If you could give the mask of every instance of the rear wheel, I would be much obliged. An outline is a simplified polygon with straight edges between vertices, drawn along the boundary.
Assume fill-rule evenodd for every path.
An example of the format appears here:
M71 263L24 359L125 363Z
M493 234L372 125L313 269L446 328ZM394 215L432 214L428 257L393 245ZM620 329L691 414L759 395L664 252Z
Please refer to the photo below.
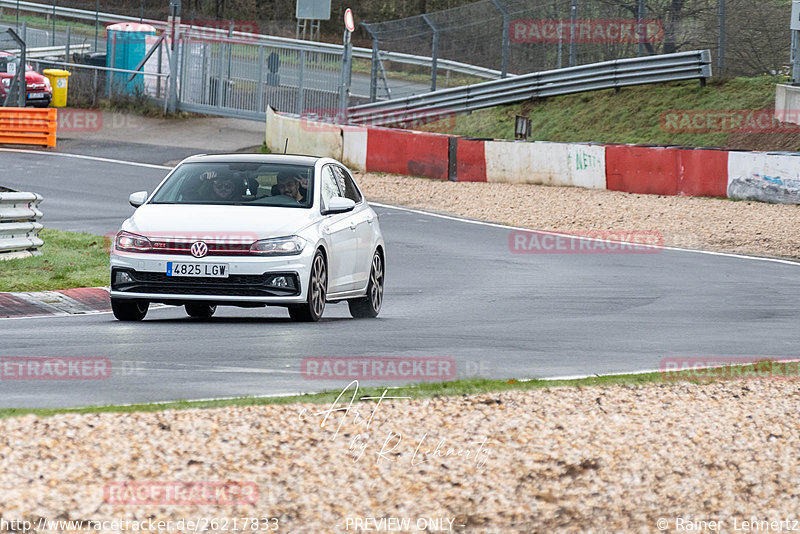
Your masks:
M144 319L149 309L149 302L145 301L122 299L116 299L112 298L111 301L112 310L115 318L121 321L140 321Z
M365 297L348 301L351 316L355 318L375 318L379 313L382 305L384 284L384 272L383 259L377 250L373 257L367 293Z
M313 261L309 281L307 301L299 305L292 305L288 307L289 314L293 321L314 322L318 321L322 317L325 307L327 292L327 268L323 254L318 250L315 255Z
M194 318L203 318L207 319L213 316L218 306L204 303L185 303L185 310L188 315Z

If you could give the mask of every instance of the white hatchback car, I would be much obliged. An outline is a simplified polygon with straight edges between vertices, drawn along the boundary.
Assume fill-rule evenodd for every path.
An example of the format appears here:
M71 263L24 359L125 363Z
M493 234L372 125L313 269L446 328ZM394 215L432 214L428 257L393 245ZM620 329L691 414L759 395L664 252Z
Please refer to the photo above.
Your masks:
M347 168L334 159L302 156L237 154L192 156L181 162L148 197L146 191L132 194L129 200L136 210L116 235L111 252L111 304L116 319L128 321L143 320L151 302L184 306L190 317L211 317L219 304L243 307L285 306L293 320L316 321L322 317L326 303L347 300L352 317L376 317L382 307L386 254L377 216L363 196Z

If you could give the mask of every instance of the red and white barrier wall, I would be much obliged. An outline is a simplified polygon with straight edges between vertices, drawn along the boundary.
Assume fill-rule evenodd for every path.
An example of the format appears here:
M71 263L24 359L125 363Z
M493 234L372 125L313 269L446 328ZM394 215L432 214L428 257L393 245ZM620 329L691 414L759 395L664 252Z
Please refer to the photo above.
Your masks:
M520 142L473 139L441 134L387 128L334 125L280 115L269 110L267 116L267 146L275 152L282 152L288 138L288 152L333 157L358 170L398 174L444 180L462 181L520 183L580 187L649 194L722 197L769 202L800 204L800 154L751 152L673 147L537 142Z

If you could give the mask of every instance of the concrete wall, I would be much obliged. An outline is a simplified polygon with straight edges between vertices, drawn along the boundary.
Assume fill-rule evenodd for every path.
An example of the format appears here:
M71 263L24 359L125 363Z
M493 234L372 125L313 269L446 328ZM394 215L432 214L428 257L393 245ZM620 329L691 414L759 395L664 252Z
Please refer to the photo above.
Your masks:
M336 125L311 121L304 118L296 118L275 113L272 109L268 107L266 122L266 145L273 153L283 153L286 146L286 153L336 158L341 161L343 154L342 128Z
M266 145L274 152L282 153L288 137L288 152L337 158L353 169L426 177L443 180L521 183L592 188L651 194L725 197L768 202L800 204L800 154L747 152L624 145L604 145L480 140L437 134L385 128L333 125L277 114L270 109L267 113ZM800 93L787 93L784 109L800 109Z
M800 154L776 154L753 152L729 152L727 196L734 199L749 200L776 203L796 204L800 203Z

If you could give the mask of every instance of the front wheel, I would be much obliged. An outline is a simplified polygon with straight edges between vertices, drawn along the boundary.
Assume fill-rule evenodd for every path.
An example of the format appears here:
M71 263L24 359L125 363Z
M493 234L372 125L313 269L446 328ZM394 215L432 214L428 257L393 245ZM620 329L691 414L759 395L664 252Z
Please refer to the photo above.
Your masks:
M383 259L377 250L373 257L367 293L365 297L348 301L351 316L355 318L374 318L378 316L383 302L384 278L384 270Z
M306 302L299 305L290 305L288 308L289 314L292 320L306 322L316 322L322 317L325 307L327 292L327 268L323 254L318 250L315 255L312 264L311 273L309 279L308 293Z
M196 318L207 319L212 317L217 309L216 305L207 304L203 303L186 303L185 306L186 313L191 317Z
M117 299L111 298L111 304L113 313L116 319L123 321L140 321L144 319L149 309L149 302L145 301L122 299Z

